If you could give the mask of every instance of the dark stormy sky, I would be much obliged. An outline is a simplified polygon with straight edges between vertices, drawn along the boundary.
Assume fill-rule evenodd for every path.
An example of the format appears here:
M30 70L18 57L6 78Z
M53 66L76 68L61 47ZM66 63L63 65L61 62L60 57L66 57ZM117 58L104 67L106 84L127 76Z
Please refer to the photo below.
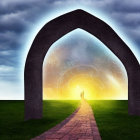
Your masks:
M74 0L27 0L29 1L21 0L1 0L0 3L0 99L24 99L23 81L23 77L24 65L27 53L30 47L32 41L36 34L43 25L50 20L62 14L75 9L80 8L86 10L102 19L115 29L116 32L120 35L133 51L139 60L140 56L139 57L140 49L140 1L136 0L92 0L78 0L80 1Z

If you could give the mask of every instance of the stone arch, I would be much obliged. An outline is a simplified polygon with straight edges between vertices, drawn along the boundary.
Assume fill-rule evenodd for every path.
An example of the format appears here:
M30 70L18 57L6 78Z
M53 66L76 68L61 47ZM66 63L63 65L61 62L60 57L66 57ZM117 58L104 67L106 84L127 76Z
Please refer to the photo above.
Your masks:
M48 50L53 43L66 34L73 30L77 28L80 28L90 33L94 36L96 37L102 42L118 57L125 67L127 72L128 78L128 110L129 114L134 115L140 115L140 83L139 85L140 77L140 67L139 63L134 55L129 48L110 26L103 21L92 15L82 10L77 10L70 12L54 19L47 23L39 32L35 38L32 44L30 49L26 60L24 77L25 87L25 120L42 118L42 67L44 58Z

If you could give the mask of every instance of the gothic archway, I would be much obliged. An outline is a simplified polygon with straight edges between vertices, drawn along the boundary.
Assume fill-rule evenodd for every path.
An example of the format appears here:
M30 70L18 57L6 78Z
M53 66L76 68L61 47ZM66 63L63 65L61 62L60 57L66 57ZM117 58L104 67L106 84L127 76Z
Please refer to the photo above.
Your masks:
M24 78L25 78L24 83L25 81L25 120L42 118L42 67L44 58L48 50L53 43L66 34L73 30L77 28L80 28L90 33L94 36L96 37L102 42L118 57L125 67L127 72L128 78L128 110L129 114L134 115L140 115L140 83L139 85L140 77L140 66L137 60L134 55L129 48L123 41L115 32L112 28L103 21L92 15L82 10L76 10L71 12L54 19L46 24L39 32L35 38L32 44L30 49L26 60Z

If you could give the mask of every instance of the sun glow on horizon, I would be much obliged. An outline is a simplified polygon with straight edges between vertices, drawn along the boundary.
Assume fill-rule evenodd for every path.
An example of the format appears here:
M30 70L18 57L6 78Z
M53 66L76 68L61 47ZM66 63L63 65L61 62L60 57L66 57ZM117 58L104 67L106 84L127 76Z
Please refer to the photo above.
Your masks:
M80 99L80 95L84 90L85 95L85 99L90 100L110 99L124 99L125 95L127 94L127 89L124 89L126 88L122 86L122 83L121 83L114 77L108 74L107 76L107 80L109 81L100 81L102 80L98 77L89 77L91 76L84 74L86 75L78 74L80 75L76 75L72 77L71 77L67 83L64 83L54 91L48 90L46 92L44 88L44 95L49 95L49 92L52 92L51 94L53 95L53 92L57 92L57 94L55 94L55 97L58 95L56 99L65 99L78 100ZM46 96L46 98L44 96L44 99L49 99L50 98ZM126 93L121 93L125 91Z

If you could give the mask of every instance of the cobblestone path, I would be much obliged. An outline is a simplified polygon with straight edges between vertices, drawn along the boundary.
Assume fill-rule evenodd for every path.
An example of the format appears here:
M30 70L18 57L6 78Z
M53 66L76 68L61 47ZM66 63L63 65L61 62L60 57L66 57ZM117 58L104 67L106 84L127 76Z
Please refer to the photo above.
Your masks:
M34 138L31 140L101 140L101 138L96 123L91 106L88 104L86 100L82 100L81 103L80 108L65 120L56 126L42 134L41 135Z

